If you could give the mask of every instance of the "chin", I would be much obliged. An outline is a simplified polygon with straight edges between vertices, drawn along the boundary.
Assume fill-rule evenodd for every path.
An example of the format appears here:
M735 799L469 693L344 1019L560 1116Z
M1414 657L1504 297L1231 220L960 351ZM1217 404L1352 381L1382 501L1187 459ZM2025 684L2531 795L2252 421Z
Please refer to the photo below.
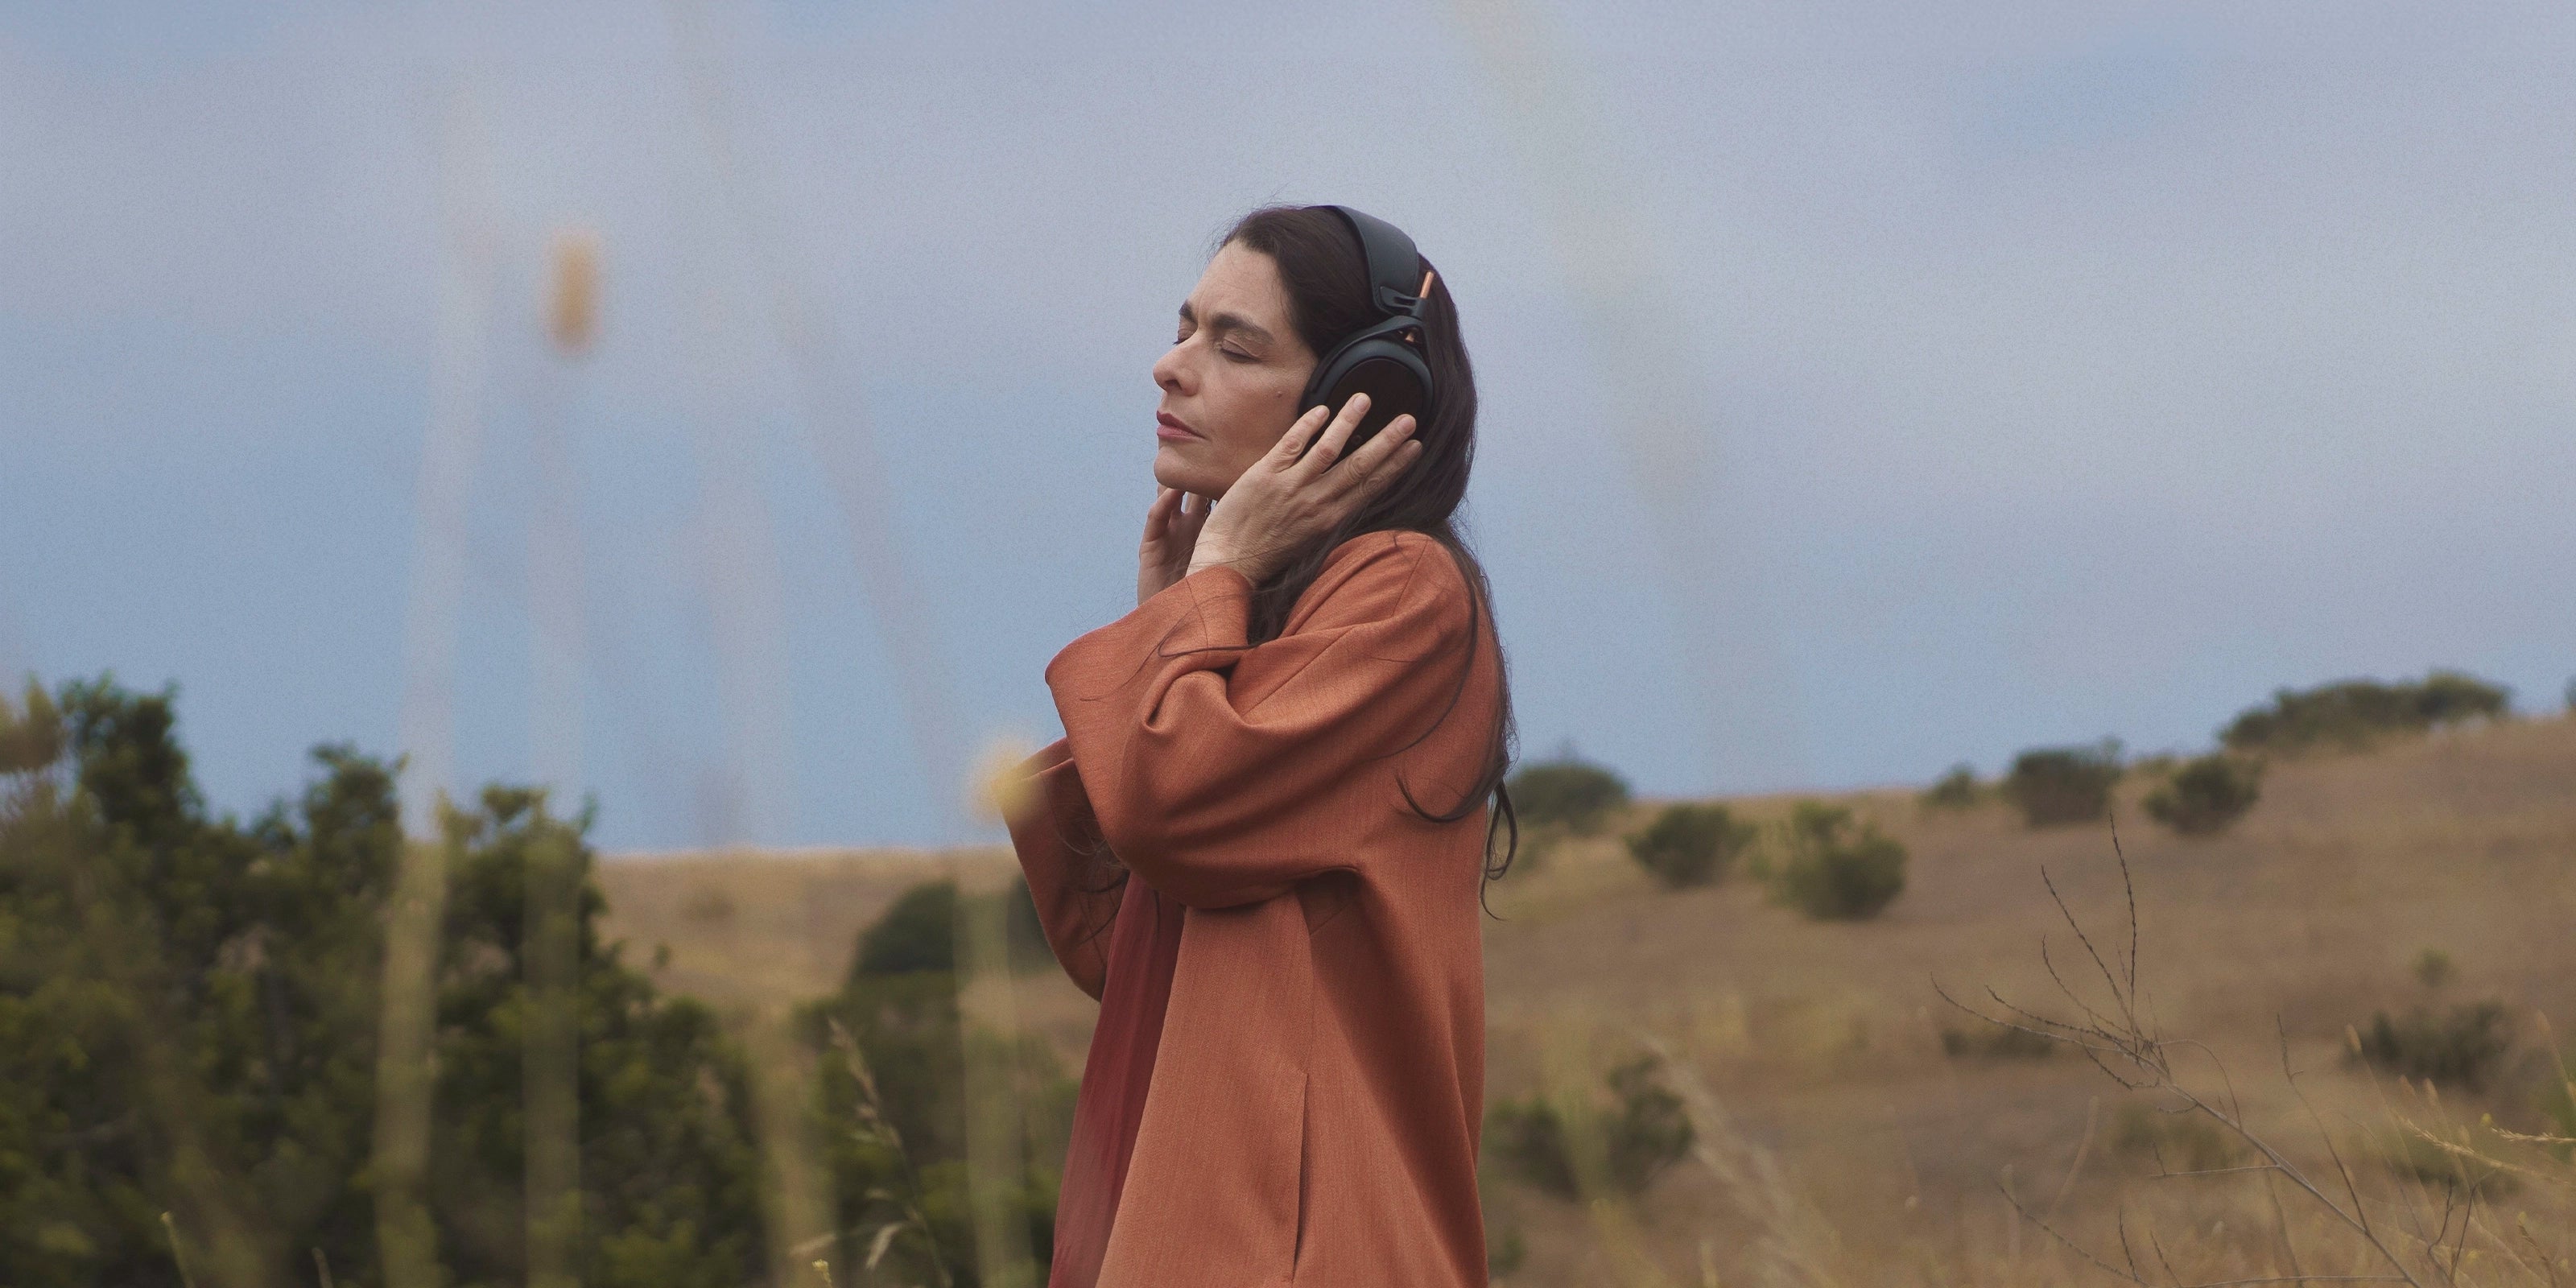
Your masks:
M1175 445L1165 444L1160 446L1154 460L1153 473L1159 484L1205 497L1220 496L1229 482L1218 477L1216 472L1189 460Z

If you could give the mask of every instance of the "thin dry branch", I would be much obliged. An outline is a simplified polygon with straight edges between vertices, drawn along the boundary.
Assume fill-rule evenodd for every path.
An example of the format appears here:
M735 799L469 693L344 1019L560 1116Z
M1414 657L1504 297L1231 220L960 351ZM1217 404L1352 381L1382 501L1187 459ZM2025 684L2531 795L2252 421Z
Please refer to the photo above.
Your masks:
M2128 922L2129 951L2116 969L2043 866L2041 878L2053 904L2100 977L2109 995L2098 1005L2062 971L2042 936L2040 960L2061 1001L2079 1013L2079 1021L2060 1020L2012 1002L1990 987L1986 991L1999 1014L1961 1003L1935 980L1934 990L1947 1004L1991 1023L2076 1048L2122 1087L2170 1096L2185 1112L2204 1115L2262 1158L2258 1165L2165 1174L2171 1176L2262 1173L2293 1274L2223 1281L2227 1285L2278 1282L2400 1282L2424 1287L2415 1263L2385 1240L2372 1219L2358 1183L2291 1064L2286 1033L2276 1017L2282 1075L2317 1129L2343 1193L2340 1199L2246 1123L2245 1110L2224 1062L2200 1043L2164 1039L2141 1013L2138 977L2139 929L2134 879L2113 825L2113 842ZM2318 1276L2305 1273L2290 1242L2288 1214L2270 1180L2280 1176L2368 1247L2388 1273L2376 1275ZM2415 1222L2423 1269L2436 1284L2456 1284L2475 1201L2461 1211L2455 1195L2432 1237L2425 1237L2420 1214ZM2119 1229L2126 1271L2077 1243L2026 1208L2005 1188L2014 1211L2106 1273L2145 1286L2123 1217ZM2199 1049L2218 1072L2223 1096L2216 1102L2185 1084L2168 1053L2177 1046ZM2171 1284L2184 1283L2151 1230L2148 1241ZM2221 1288L2216 1283L2185 1288Z

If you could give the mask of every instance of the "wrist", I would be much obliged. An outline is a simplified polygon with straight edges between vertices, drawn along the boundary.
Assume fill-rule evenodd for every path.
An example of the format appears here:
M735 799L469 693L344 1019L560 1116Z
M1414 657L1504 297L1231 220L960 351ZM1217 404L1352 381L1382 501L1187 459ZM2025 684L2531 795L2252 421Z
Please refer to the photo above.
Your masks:
M1187 571L1191 576L1210 568L1226 568L1241 576L1249 583L1257 585L1263 574L1243 560L1219 557L1195 558Z
M1185 575L1193 575L1206 568L1214 566L1238 566L1238 561L1225 546L1203 540L1193 549Z

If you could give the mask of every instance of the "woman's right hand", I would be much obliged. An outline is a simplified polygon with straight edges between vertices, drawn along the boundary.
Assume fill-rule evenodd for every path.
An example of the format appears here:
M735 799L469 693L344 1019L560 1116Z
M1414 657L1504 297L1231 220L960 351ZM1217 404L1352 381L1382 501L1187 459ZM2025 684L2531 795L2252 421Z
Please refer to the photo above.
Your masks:
M1200 531L1214 502L1207 498L1196 498L1176 488L1162 487L1146 515L1140 547L1137 602L1140 606L1155 594L1187 576ZM1186 507L1191 498L1198 502L1195 511Z

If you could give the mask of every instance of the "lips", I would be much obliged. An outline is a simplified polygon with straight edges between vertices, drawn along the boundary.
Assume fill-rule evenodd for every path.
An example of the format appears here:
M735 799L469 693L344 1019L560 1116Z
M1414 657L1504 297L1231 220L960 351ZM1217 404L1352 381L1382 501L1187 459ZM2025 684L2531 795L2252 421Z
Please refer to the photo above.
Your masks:
M1157 417L1157 438L1164 441L1180 441L1205 437L1168 412L1158 412Z

